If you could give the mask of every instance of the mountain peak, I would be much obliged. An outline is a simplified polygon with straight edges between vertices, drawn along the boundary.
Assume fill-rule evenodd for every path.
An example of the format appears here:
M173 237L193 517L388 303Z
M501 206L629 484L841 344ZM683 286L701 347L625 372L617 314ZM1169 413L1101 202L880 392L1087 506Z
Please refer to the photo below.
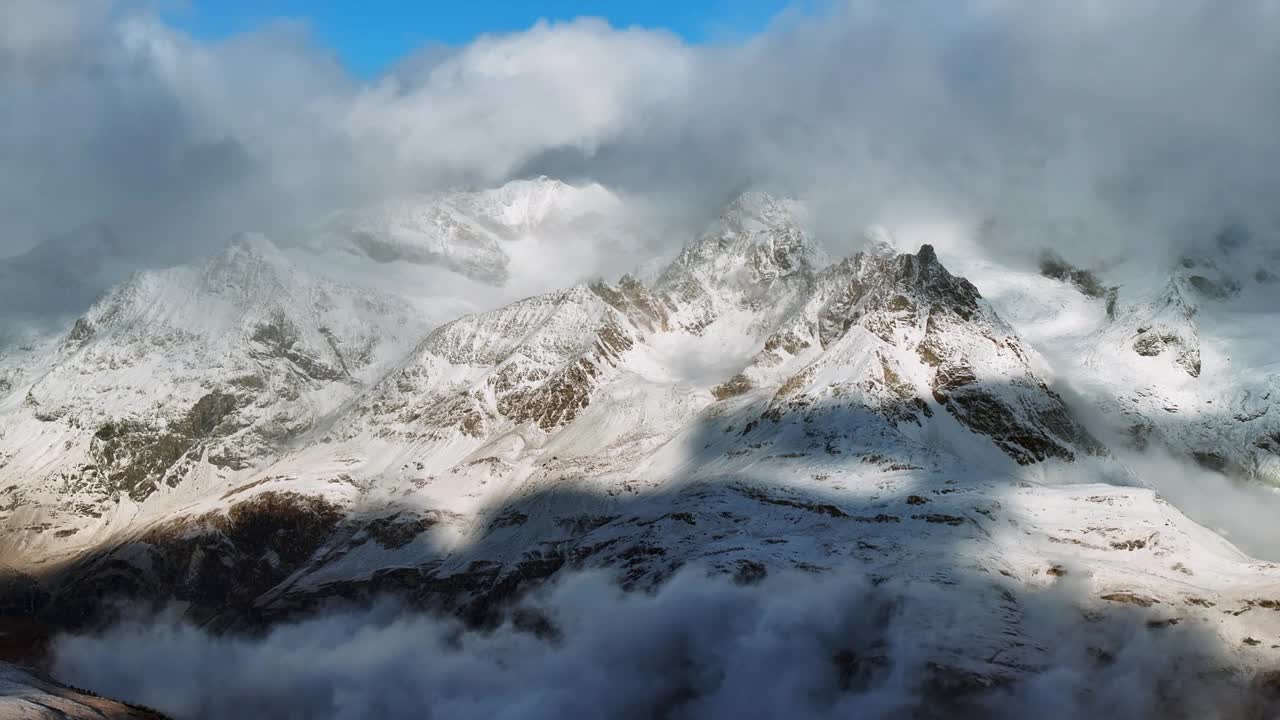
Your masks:
M938 262L936 252L931 244L923 244L918 251L916 255L923 266L927 266Z
M658 279L656 288L686 307L686 323L693 327L701 327L718 317L726 307L781 308L794 299L812 281L816 271L826 265L826 255L798 221L798 204L788 200L778 200L763 192L748 192L726 205L718 220L685 247Z
M771 268L785 275L802 268L815 269L825 264L825 254L803 226L800 219L802 208L797 202L787 199L778 199L764 192L751 191L738 196L723 208L717 221L713 223L687 247L676 262L704 262L733 257L752 258L753 264L772 277Z
M292 271L292 262L265 236L258 233L240 233L233 237L221 253L210 258L205 264L202 278L204 286L207 290L220 293L229 291L242 296L245 302L252 302L256 294L276 289L288 283L287 278Z

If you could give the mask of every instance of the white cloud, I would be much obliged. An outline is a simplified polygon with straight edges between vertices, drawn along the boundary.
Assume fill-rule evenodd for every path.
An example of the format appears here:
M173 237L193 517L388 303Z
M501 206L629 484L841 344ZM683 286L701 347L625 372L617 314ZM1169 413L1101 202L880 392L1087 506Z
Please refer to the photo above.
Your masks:
M104 21L110 8L110 0L5 0L0 5L0 63L12 63L40 69L48 65L55 65L65 60L86 37Z
M872 582L858 574L776 576L748 588L688 568L652 594L624 594L604 574L571 574L527 602L555 633L541 638L508 622L491 630L467 630L455 622L390 606L362 612L337 613L274 629L262 638L209 635L189 625L165 620L116 627L99 636L64 637L57 643L55 673L61 679L195 720L253 717L332 718L722 718L955 717L988 718L1163 717L1171 707L1198 717L1233 717L1251 698L1229 675L1214 673L1225 661L1214 640L1191 628L1151 631L1138 612L1122 609L1104 617L1083 618L1070 589L1019 595L1024 642L1043 651L1044 664L1017 682L949 694L933 667L968 632L990 621L999 590L989 578L955 587Z
M1280 99L1273 78L1280 61L1280 13L1274 0L1085 3L997 0L851 0L786 18L764 34L733 45L689 46L666 32L614 28L595 20L537 25L524 32L483 37L461 48L425 48L384 77L367 83L353 77L300 24L278 23L217 43L200 42L164 24L141 5L9 0L0 48L0 88L10 109L0 130L0 214L7 218L0 256L88 222L105 221L135 246L140 263L202 249L245 227L274 232L337 207L358 205L395 194L541 174L598 180L615 189L651 195L674 214L697 216L748 185L762 185L811 199L820 230L840 240L870 223L938 222L967 227L997 217L1004 250L1036 245L1052 232L1078 263L1125 249L1164 253L1231 218L1250 224L1278 223L1272 200L1280 186ZM61 58L33 65L34 56Z
M348 108L334 107L341 129L353 138L374 138L388 142L404 157L427 171L500 180L536 152L568 145L590 154L601 145L643 128L656 114L684 101L693 66L693 51L668 34L639 30L616 30L596 19L551 25L542 21L528 31L511 36L484 36L415 77L391 76L360 92Z

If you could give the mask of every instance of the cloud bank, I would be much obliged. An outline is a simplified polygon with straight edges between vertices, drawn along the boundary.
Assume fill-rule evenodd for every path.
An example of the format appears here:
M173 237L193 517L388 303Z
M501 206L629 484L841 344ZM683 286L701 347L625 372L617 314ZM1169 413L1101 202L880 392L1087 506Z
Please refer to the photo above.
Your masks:
M7 100L0 136L0 212L6 219L0 256L92 223L105 223L129 242L139 263L177 258L245 229L276 231L326 211L401 193L464 185L487 185L542 172L663 198L676 210L703 212L745 186L769 187L813 200L822 226L838 241L864 225L941 217L974 225L993 218L1009 244L1061 241L1072 255L1163 249L1231 219L1269 227L1277 222L1272 200L1280 186L1280 92L1272 79L1280 63L1280 8L1274 0L1078 3L1000 0L857 0L823 3L812 14L786 13L765 34L734 45L691 46L663 31L612 27L596 19L540 24L523 32L482 37L463 47L425 47L376 80L355 79L301 24L282 21L224 41L201 42L167 25L144 5L106 0L12 0L0 8L0 92Z
M1074 718L1091 716L1231 718L1254 699L1218 668L1211 644L1191 627L1151 631L1135 613L1085 619L1073 606L1071 589L1023 600L1025 641L1044 650L1041 668L1007 668L1009 681L975 683L963 673L938 672L936 664L970 627L989 625L991 613L977 588L874 583L859 574L775 576L749 588L686 570L653 594L624 594L602 574L574 574L529 600L524 622L508 622L491 631L468 630L451 621L386 608L335 614L275 629L262 639L210 636L185 624L164 622L118 626L101 636L62 638L57 647L56 675L65 681L143 703L185 718L562 718L808 718L873 717Z

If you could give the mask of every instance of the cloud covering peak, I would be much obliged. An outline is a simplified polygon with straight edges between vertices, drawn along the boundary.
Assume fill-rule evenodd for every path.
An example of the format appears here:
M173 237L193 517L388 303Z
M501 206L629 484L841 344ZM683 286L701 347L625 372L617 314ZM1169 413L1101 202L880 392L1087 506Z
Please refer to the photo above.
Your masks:
M277 22L217 43L203 42L172 28L143 4L101 0L14 0L0 8L0 89L9 105L0 132L0 211L6 219L0 257L96 222L126 238L136 265L179 260L246 228L283 234L335 209L360 206L392 196L462 186L493 187L513 178L547 174L655 199L668 215L707 213L743 188L763 187L810 201L821 233L848 243L859 227L927 220L998 229L988 239L1002 250L1064 243L1085 262L1123 252L1172 253L1230 221L1248 225L1265 238L1278 230L1272 200L1280 186L1280 95L1272 78L1280 63L1280 6L1270 0L1101 3L986 0L824 3L811 14L786 13L765 33L735 44L691 46L665 31L610 26L594 19L538 24L523 32L483 36L463 47L424 47L372 82L355 78L299 23Z

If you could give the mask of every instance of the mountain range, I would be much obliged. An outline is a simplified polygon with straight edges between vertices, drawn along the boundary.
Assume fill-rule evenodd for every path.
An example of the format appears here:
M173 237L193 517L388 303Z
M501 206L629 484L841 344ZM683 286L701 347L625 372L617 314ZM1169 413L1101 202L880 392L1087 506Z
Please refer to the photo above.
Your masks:
M333 603L393 595L414 607L492 624L534 588L574 570L603 569L629 590L651 590L691 567L750 586L784 574L833 575L853 567L873 578L937 588L936 610L912 618L931 666L955 693L1020 681L1050 664L1054 646L1032 610L1047 593L1069 591L1081 613L1138 612L1152 632L1203 631L1225 649L1219 660L1247 685L1275 666L1280 640L1280 569L1252 537L1228 535L1222 516L1176 496L1143 459L1153 454L1257 491L1280 484L1280 363L1271 351L1279 261L1232 232L1213 237L1171 267L1151 267L1138 257L1105 269L1080 269L1050 253L1033 268L998 262L957 245L903 247L889 232L870 233L857 253L834 259L806 227L799 203L753 191L736 198L672 257L642 272L585 281L490 307L429 301L435 291L369 281L379 267L422 268L499 289L521 272L520 262L565 235L586 234L623 202L601 186L578 187L543 178L488 191L410 197L325 218L300 245L246 233L198 263L134 273L66 327L10 345L0 357L0 600L38 644L49 632L89 630L117 617L119 600L156 609L178 605L186 619L219 632L250 632L308 616ZM948 625L947 593L966 593L982 611L964 628ZM326 274L317 257L335 253L367 269Z

